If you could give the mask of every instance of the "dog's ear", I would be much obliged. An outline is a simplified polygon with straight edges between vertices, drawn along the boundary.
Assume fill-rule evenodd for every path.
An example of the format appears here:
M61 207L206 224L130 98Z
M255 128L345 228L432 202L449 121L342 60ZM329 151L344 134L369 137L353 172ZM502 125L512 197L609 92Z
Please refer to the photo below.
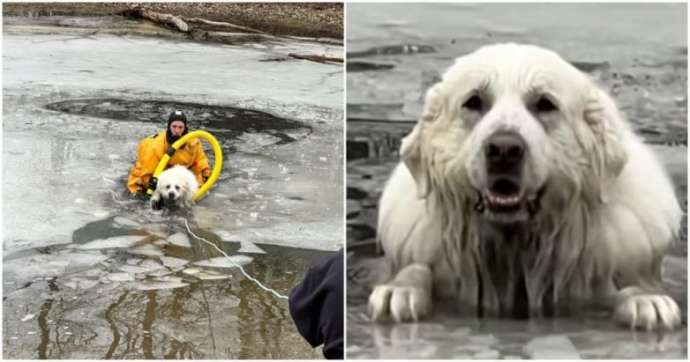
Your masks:
M422 134L427 123L432 122L437 118L441 112L442 94L441 96L442 83L437 83L428 90L425 97L425 101L422 113L418 122L410 134L402 139L400 152L401 158L414 178L417 188L419 197L423 198L427 196L430 190L430 176L426 165L428 161L425 158L422 145Z
M628 160L628 156L623 144L626 128L623 118L613 100L602 90L594 85L590 90L584 111L584 120L594 136L592 149L590 153L592 170L598 180L601 200L607 202L607 192L623 169Z

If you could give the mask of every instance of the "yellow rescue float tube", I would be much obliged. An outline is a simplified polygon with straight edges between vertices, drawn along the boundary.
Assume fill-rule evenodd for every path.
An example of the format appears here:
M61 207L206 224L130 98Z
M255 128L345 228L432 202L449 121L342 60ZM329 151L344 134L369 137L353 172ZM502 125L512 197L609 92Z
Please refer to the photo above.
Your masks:
M193 138L199 137L205 139L211 144L215 158L214 166L208 180L200 187L198 191L193 197L194 202L201 199L216 182L221 172L223 160L222 159L222 151L216 138L208 132L201 130L197 130L188 133L176 141L171 146L163 156L155 169L152 177L156 180L160 174L164 171L171 157L184 143ZM150 197L153 194L154 190L148 188L147 192Z

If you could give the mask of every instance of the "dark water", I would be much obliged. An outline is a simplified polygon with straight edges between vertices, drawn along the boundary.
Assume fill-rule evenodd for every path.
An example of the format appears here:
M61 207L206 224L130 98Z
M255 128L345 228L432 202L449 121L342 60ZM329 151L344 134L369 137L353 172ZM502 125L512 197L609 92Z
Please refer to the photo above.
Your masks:
M170 358L287 358L304 357L303 345L287 310L287 302L260 289L233 267L208 268L196 266L190 263L220 256L219 252L186 232L180 218L172 217L159 225L158 231L170 235L188 235L190 244L186 246L173 244L143 228L123 226L113 217L88 224L73 233L73 244L26 250L5 256L5 263L37 255L49 256L67 253L76 246L104 239L125 236L142 236L132 247L102 247L96 252L105 258L96 265L64 275L35 280L21 286L5 285L4 292L13 296L4 301L4 309L18 311L4 317L5 357L63 359L68 358L147 359ZM286 296L313 262L329 252L256 243L264 254L242 253L241 242L224 242L215 234L192 227L193 232L220 247L229 255L245 255L254 258L245 268L248 273ZM29 321L21 311L39 311ZM124 272L132 274L132 278L118 279ZM13 274L6 275L5 280L14 280Z
M174 110L183 109L189 121L189 128L194 129L203 129L213 133L223 141L234 139L245 133L262 133L279 138L277 145L296 141L292 136L301 138L312 132L312 127L302 122L278 117L266 112L229 106L221 106L175 101L111 99L86 99L68 100L46 104L46 109L62 112L69 114L112 119L120 121L127 121L144 122L158 124Z
M621 330L605 317L525 321L468 319L448 310L440 310L431 319L421 323L400 325L371 323L366 315L366 302L371 286L384 271L375 243L377 203L388 175L397 163L400 141L412 128L421 110L424 91L435 83L456 58L483 45L504 42L532 43L554 50L579 69L592 77L611 94L636 131L650 144L669 170L683 209L687 212L687 9L685 4L517 4L419 3L415 4L349 4L347 8L348 50L347 206L348 282L348 358L687 358L687 325L675 333L650 333ZM672 247L664 262L664 280L670 293L685 311L687 303L687 215L680 240Z

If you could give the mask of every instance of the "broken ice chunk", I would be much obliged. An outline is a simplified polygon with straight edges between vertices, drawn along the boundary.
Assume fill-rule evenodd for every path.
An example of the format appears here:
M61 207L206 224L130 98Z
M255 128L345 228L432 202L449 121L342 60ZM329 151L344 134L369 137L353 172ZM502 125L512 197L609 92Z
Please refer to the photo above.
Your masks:
M248 256L242 255L233 255L228 258L224 256L209 259L200 261L193 263L196 265L205 267L226 268L230 268L237 267L237 265L243 266L251 262L253 258Z
M135 277L131 274L123 272L119 272L117 273L112 273L108 275L107 274L107 279L114 282L133 281Z
M191 244L187 235L182 233L177 233L172 235L167 239L169 243L179 246L187 248L191 248Z
M150 290L173 289L189 286L187 285L189 284L181 282L174 281L172 282L145 282L137 285L137 289L143 291Z
M237 251L240 253L245 253L262 254L266 254L266 252L254 243L247 241L241 241L241 246L239 250Z
M200 273L201 271L201 269L200 268L192 267L190 268L186 268L184 271L183 269L183 273L190 275L194 275Z
M132 227L140 225L138 223L132 220L122 217L119 216L114 218L113 222L118 225L123 226L132 226Z
M575 347L568 337L563 335L550 335L548 336L542 336L534 338L526 345L523 348L524 352L532 358L535 359L580 359L580 356Z
M203 280L215 280L226 279L231 278L231 275L223 274L211 271L203 271L199 273L194 275L195 277L200 279Z
M118 236L105 239L98 239L87 243L78 247L78 249L87 250L97 249L120 248L127 248L133 245L144 238L140 235L126 235L124 236Z
M188 261L183 259L172 257L165 256L161 256L160 259L163 264L164 265L169 268L177 268L183 266L188 263Z
M140 255L151 256L163 256L163 252L155 246L149 244L130 250L131 253Z

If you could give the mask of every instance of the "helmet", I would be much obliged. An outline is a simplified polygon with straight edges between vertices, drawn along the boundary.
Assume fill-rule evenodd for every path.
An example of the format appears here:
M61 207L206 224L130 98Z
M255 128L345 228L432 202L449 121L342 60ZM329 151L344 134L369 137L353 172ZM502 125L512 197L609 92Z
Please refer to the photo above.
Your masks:
M176 120L182 121L185 125L185 127L187 123L187 119L185 114L180 110L174 110L169 116L167 125L169 129L169 127L172 122Z
M166 133L166 137L167 141L171 144L184 135L188 132L187 119L185 114L180 110L175 110L169 115L167 124ZM173 136L170 130L170 126L173 121L183 121L185 128L184 132L179 136Z

